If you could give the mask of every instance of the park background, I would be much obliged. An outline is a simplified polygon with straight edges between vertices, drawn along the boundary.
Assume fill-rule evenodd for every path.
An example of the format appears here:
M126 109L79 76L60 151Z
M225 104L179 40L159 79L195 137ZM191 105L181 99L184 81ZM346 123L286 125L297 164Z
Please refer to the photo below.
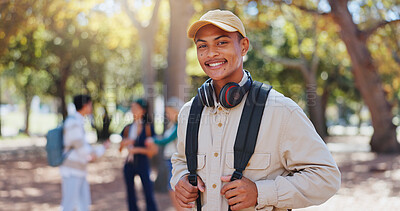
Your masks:
M60 180L57 169L46 166L44 148L46 131L57 126L73 109L72 96L83 93L92 95L94 102L94 112L86 127L94 144L110 138L117 145L119 133L124 125L133 120L128 107L135 98L144 97L150 100L155 116L156 132L161 135L166 124L163 112L164 101L174 95L188 102L195 94L197 89L207 78L198 64L194 44L186 36L187 26L208 10L218 8L231 10L242 19L252 47L244 60L244 68L249 70L255 80L270 84L277 90L291 98L303 108L332 152L342 172L342 189L324 205L309 210L371 210L391 208L400 208L400 151L398 126L400 122L400 0L300 0L296 1L256 0L94 0L0 0L0 210L57 210L60 197ZM99 163L91 164L89 179L92 185L93 210L126 210L122 173L123 155L112 148ZM161 164L155 158L154 167L158 203L161 209L172 209L164 190L165 172Z

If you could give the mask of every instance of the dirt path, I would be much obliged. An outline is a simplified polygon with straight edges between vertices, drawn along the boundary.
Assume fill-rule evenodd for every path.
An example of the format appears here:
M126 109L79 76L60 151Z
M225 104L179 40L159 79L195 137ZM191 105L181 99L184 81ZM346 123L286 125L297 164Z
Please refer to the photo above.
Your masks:
M329 148L334 149L333 155L339 166L342 173L342 187L336 195L322 205L299 210L305 211L326 210L384 210L388 209L395 210L400 210L400 155L378 155L364 151L368 138L336 137L329 140ZM43 140L31 139L17 142L0 141L0 211L23 211L30 210L35 211L58 210L61 196L60 191L60 177L58 168L49 167L46 162L43 147ZM127 210L125 199L125 189L122 174L122 168L124 157L116 149L112 148L98 162L90 164L88 178L91 185L92 198L93 204L90 210L121 211ZM156 199L160 210L173 211L171 204L167 193L156 193ZM139 206L144 210L144 197L140 195Z
M51 167L46 164L44 147L38 146L17 148L9 151L0 150L0 211L32 211L59 210L59 205L61 197L61 179L58 168ZM122 172L124 157L113 147L101 158L97 162L89 164L89 174L88 179L91 186L92 202L91 210L108 211L112 210L119 211L127 210L125 198L125 189ZM164 193L156 193L156 199L160 210L174 210L171 205L168 194ZM139 200L138 204L141 209L145 211L145 203L142 195L138 194ZM140 179L135 181L140 188Z

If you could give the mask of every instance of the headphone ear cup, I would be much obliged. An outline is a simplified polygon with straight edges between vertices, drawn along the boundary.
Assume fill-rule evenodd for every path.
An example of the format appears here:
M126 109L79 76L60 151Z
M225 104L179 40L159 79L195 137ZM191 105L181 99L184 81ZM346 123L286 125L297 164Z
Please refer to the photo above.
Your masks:
M202 86L198 88L197 93L201 102L203 106L206 106L206 103L204 91L204 83Z
M209 107L214 107L213 90L213 88L211 84L209 83L205 83L204 90L207 104L205 104Z
M222 88L220 93L219 98L221 105L226 108L232 108L239 104L243 98L242 89L238 84L233 82L229 82Z
M212 93L213 91L212 86L207 82L206 82L199 88L198 89L198 93L201 103L205 106L210 107L214 106L214 102Z

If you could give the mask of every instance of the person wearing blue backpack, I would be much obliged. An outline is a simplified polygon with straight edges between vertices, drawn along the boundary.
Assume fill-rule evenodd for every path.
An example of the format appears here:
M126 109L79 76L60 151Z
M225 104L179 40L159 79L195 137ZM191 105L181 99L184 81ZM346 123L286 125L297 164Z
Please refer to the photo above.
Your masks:
M89 144L86 135L84 127L85 121L84 117L92 113L92 101L90 95L78 95L73 97L73 101L77 112L67 117L64 123L64 152L66 155L64 162L60 165L60 171L62 178L62 190L61 211L71 211L73 210L86 211L90 210L91 198L89 184L87 180L87 167L88 163L94 161L98 158L103 155L106 149L109 145L108 141L102 145L94 147Z
M252 79L249 71L243 69L244 58L250 46L242 21L229 10L213 10L208 12L188 28L188 37L194 41L200 66L210 78L198 89L198 95L183 106L178 117L177 152L172 156L173 173L170 185L175 189L176 200L181 207L212 211L243 210L266 210L271 211L295 209L323 203L335 194L340 187L340 172L328 149L310 121L300 107L294 102L269 86Z

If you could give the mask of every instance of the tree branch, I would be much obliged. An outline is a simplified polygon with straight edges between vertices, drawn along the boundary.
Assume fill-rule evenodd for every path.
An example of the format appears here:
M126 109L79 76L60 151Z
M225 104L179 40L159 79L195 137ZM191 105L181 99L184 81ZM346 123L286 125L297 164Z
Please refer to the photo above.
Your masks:
M400 23L400 19L396 20L388 21L383 21L370 28L360 32L359 38L365 41L366 40L376 31L380 28L381 28L389 24L393 24Z
M154 7L152 16L150 22L149 26L151 29L153 25L157 25L158 17L158 13L160 5L161 0L160 2L160 0L156 0L155 5Z
M128 0L123 0L119 1L123 4L122 7L123 9L130 19L132 23L138 31L142 31L143 30L143 26L139 23L135 17L135 13L131 10L129 8Z
M327 12L321 12L317 10L313 9L310 9L305 7L301 5L297 5L293 3L290 5L292 5L297 8L308 13L320 16L328 16L332 14L330 12L326 13Z
M392 51L392 56L394 60L395 60L398 65L400 65L400 57L393 49Z
M313 28L313 36L314 46L314 50L312 54L312 56L310 68L312 74L315 75L317 71L320 59L317 53L318 49L318 44L317 21L317 17L314 16L314 18L313 23L314 21Z
M253 45L254 49L261 53L264 58L265 59L270 62L275 62L283 65L286 67L297 69L301 71L304 76L306 76L308 75L307 66L304 62L304 60L299 59L295 59L283 58L273 57L267 54L261 46L263 46L256 43Z
M288 21L292 23L295 30L296 36L297 39L300 56L304 61L305 59L305 57L301 50L301 47L300 47L304 39L301 37L300 36L300 28L296 22L297 19L294 13L288 10L284 10L280 4L280 9L282 13L284 18Z
M0 0L0 5L3 4L10 2L10 0Z

